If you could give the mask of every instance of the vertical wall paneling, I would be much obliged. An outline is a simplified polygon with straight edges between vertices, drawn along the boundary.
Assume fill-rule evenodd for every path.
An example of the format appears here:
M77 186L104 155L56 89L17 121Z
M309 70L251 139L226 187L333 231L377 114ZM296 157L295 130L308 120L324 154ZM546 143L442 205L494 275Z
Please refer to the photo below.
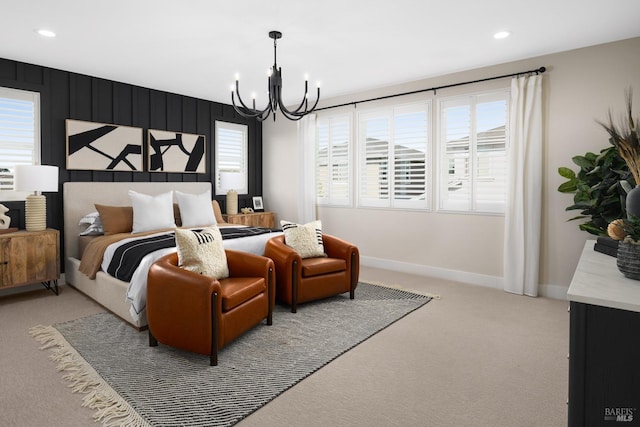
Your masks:
M214 120L223 120L249 125L249 160L251 167L249 171L250 194L241 197L240 206L251 206L251 196L262 193L262 156L261 125L253 120L247 120L236 115L232 106L156 90L11 60L0 58L0 86L40 92L41 96L41 158L43 164L57 165L60 169L60 184L58 193L47 193L47 221L49 226L63 231L62 183L69 181L123 182L131 181L150 182L212 181L214 160ZM67 118L143 128L143 144L144 172L66 170L66 133L65 122ZM207 144L207 174L147 172L147 129L156 129L205 135ZM0 202L9 207L13 225L24 228L24 202ZM214 195L222 204L224 210L224 195ZM64 269L64 253L60 262Z

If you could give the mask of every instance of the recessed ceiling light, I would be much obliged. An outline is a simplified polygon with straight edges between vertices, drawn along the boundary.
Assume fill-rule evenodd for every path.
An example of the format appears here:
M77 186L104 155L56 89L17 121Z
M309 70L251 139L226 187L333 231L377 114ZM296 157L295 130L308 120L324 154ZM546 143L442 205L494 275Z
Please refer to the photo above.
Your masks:
M512 34L508 31L501 31L497 32L492 36L496 39L503 39L508 37Z
M44 29L40 29L36 31L40 36L51 38L56 37L56 33L52 32L54 31Z

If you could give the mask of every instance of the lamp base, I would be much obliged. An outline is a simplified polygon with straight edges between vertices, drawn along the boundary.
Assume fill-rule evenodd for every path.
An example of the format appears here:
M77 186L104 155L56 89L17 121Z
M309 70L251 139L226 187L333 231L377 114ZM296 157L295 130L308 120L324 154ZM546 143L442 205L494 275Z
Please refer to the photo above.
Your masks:
M27 231L42 231L46 229L46 198L42 195L30 195L26 197L25 208L25 226Z
M238 195L237 191L233 190L229 190L227 193L226 198L226 213L229 214L237 214L238 212Z

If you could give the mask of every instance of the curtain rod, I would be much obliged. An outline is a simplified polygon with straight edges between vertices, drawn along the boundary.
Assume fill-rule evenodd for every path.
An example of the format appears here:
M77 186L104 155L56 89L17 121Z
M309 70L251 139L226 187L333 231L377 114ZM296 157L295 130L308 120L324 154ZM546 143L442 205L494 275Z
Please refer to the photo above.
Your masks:
M543 66L538 69L508 74L492 77L481 79L446 85L412 91L372 98L330 106L318 108L314 111L318 111L352 105L355 107L360 103L375 101L379 100L425 92L433 91L435 95L437 90L459 86L477 83L522 75L527 74L540 74L545 72L546 68Z

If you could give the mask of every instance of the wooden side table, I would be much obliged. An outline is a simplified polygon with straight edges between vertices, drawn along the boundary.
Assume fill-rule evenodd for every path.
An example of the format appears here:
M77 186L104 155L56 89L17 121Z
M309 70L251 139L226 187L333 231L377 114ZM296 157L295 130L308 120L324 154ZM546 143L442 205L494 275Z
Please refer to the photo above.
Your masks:
M275 228L275 217L273 212L254 212L256 213L240 214L227 214L223 215L223 219L227 222L231 224L235 224L251 226L258 227L271 228Z
M21 286L39 282L58 296L58 281L60 274L60 260L59 231L54 229L47 229L43 231L31 232L22 230L11 233L0 234L0 289Z

